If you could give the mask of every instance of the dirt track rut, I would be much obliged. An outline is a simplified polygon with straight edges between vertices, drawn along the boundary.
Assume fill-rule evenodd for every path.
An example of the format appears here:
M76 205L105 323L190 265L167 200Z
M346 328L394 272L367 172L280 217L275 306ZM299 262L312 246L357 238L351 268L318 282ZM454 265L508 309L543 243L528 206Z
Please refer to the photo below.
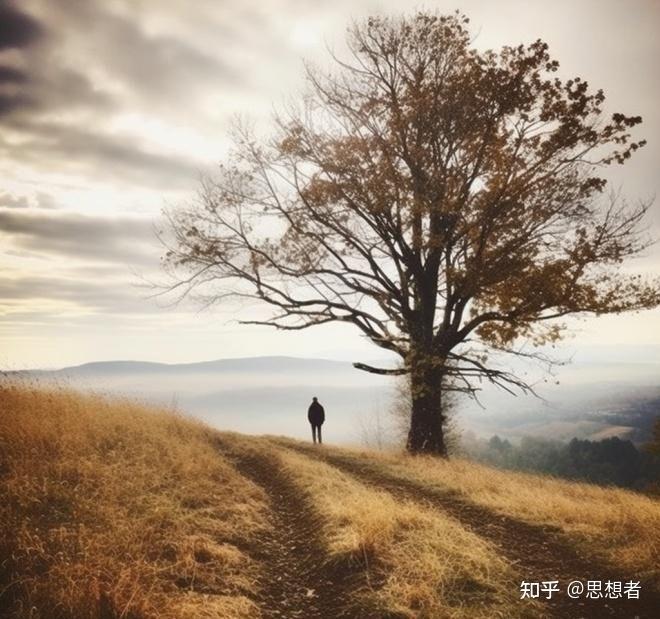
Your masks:
M626 581L637 579L628 574L623 575L606 566L600 558L580 554L569 540L556 528L534 525L495 512L466 500L454 492L432 489L384 472L352 458L329 453L315 448L286 444L304 455L318 457L365 483L384 489L399 497L412 500L441 510L459 521L474 533L495 544L503 555L517 568L523 579L536 582L552 580L559 580L561 592L545 603L547 615L569 619L615 617L624 619L650 619L660 616L660 593L642 583L640 600L623 598L618 600L590 599L571 599L566 593L566 585L574 580Z
M329 562L318 536L319 524L311 513L301 494L282 474L275 459L265 454L250 454L237 451L221 443L222 454L230 459L241 473L263 488L271 499L271 527L249 551L251 557L260 562L262 566L258 603L265 619L336 619L380 616L355 606L359 590L366 582L365 573L361 566Z

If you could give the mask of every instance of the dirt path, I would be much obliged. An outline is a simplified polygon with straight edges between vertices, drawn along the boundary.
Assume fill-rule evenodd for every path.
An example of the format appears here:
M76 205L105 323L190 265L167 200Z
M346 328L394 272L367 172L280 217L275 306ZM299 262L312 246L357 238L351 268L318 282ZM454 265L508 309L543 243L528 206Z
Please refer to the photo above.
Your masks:
M640 600L618 599L571 599L566 593L566 586L572 581L600 580L604 583L608 580L626 582L637 579L633 575L617 573L605 565L601 559L583 554L556 528L531 524L495 512L466 500L455 492L432 489L386 473L369 465L364 461L329 453L315 448L287 445L308 456L317 457L370 485L382 488L401 498L411 499L438 509L457 519L468 529L498 546L500 553L518 569L523 579L532 582L558 580L562 591L554 594L551 600L545 602L549 616L574 619L614 617L629 619L651 619L659 616L660 593L642 584ZM517 589L520 583L514 583Z
M265 618L296 619L332 619L376 616L371 614L362 614L355 606L359 588L366 584L364 571L360 565L337 564L328 562L317 533L319 526L299 490L293 487L281 472L275 459L265 454L254 455L238 452L222 442L220 446L224 455L230 459L241 473L263 488L270 498L272 517L271 528L249 552L250 556L261 563L263 577L259 583L260 595L257 601Z

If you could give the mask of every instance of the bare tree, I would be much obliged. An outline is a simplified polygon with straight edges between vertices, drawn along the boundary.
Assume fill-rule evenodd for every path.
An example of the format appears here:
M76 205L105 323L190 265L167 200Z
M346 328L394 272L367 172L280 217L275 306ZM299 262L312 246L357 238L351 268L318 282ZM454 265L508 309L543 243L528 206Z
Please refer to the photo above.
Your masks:
M361 444L368 448L380 451L397 446L397 441L398 437L393 431L387 411L385 411L379 406L371 411L367 414L358 417L359 433Z
M272 139L258 139L246 130L237 130L234 152L216 180L203 182L199 201L169 214L172 234L165 260L176 279L173 288L184 295L198 285L208 286L215 301L231 297L255 299L274 308L269 318L245 322L295 330L338 321L352 324L373 343L400 356L401 367L390 369L355 363L356 368L380 374L410 374L411 422L407 445L410 451L446 455L442 411L443 384L472 393L484 379L510 390L530 388L521 377L493 363L493 353L525 354L521 341L539 345L559 339L565 327L556 319L578 313L606 314L653 307L660 303L660 286L623 273L620 264L646 247L640 226L649 204L632 205L604 195L605 182L598 170L611 163L624 163L645 141L633 141L629 132L642 118L618 113L605 117L603 91L592 92L580 77L563 82L554 75L558 67L543 41L483 53L472 48L465 16L419 13L408 18L373 17L348 29L349 61L334 58L336 70L329 74L307 69L308 92L303 101L275 118Z

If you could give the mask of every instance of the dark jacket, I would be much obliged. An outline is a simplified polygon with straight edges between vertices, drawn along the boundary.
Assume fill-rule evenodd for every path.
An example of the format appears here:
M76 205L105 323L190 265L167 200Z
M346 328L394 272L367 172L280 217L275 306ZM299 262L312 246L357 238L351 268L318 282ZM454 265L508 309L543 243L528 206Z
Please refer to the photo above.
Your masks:
M311 424L316 425L322 425L325 419L325 415L323 406L317 402L312 402L308 410L308 419Z

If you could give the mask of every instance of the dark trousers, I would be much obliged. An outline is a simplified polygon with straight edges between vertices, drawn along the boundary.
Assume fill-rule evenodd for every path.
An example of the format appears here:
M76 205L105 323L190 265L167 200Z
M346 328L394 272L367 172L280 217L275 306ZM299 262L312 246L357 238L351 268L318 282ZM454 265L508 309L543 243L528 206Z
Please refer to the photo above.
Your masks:
M321 424L315 424L311 424L312 429L313 441L315 444L317 441L317 434L318 436L318 443L321 444L322 442L321 428Z

